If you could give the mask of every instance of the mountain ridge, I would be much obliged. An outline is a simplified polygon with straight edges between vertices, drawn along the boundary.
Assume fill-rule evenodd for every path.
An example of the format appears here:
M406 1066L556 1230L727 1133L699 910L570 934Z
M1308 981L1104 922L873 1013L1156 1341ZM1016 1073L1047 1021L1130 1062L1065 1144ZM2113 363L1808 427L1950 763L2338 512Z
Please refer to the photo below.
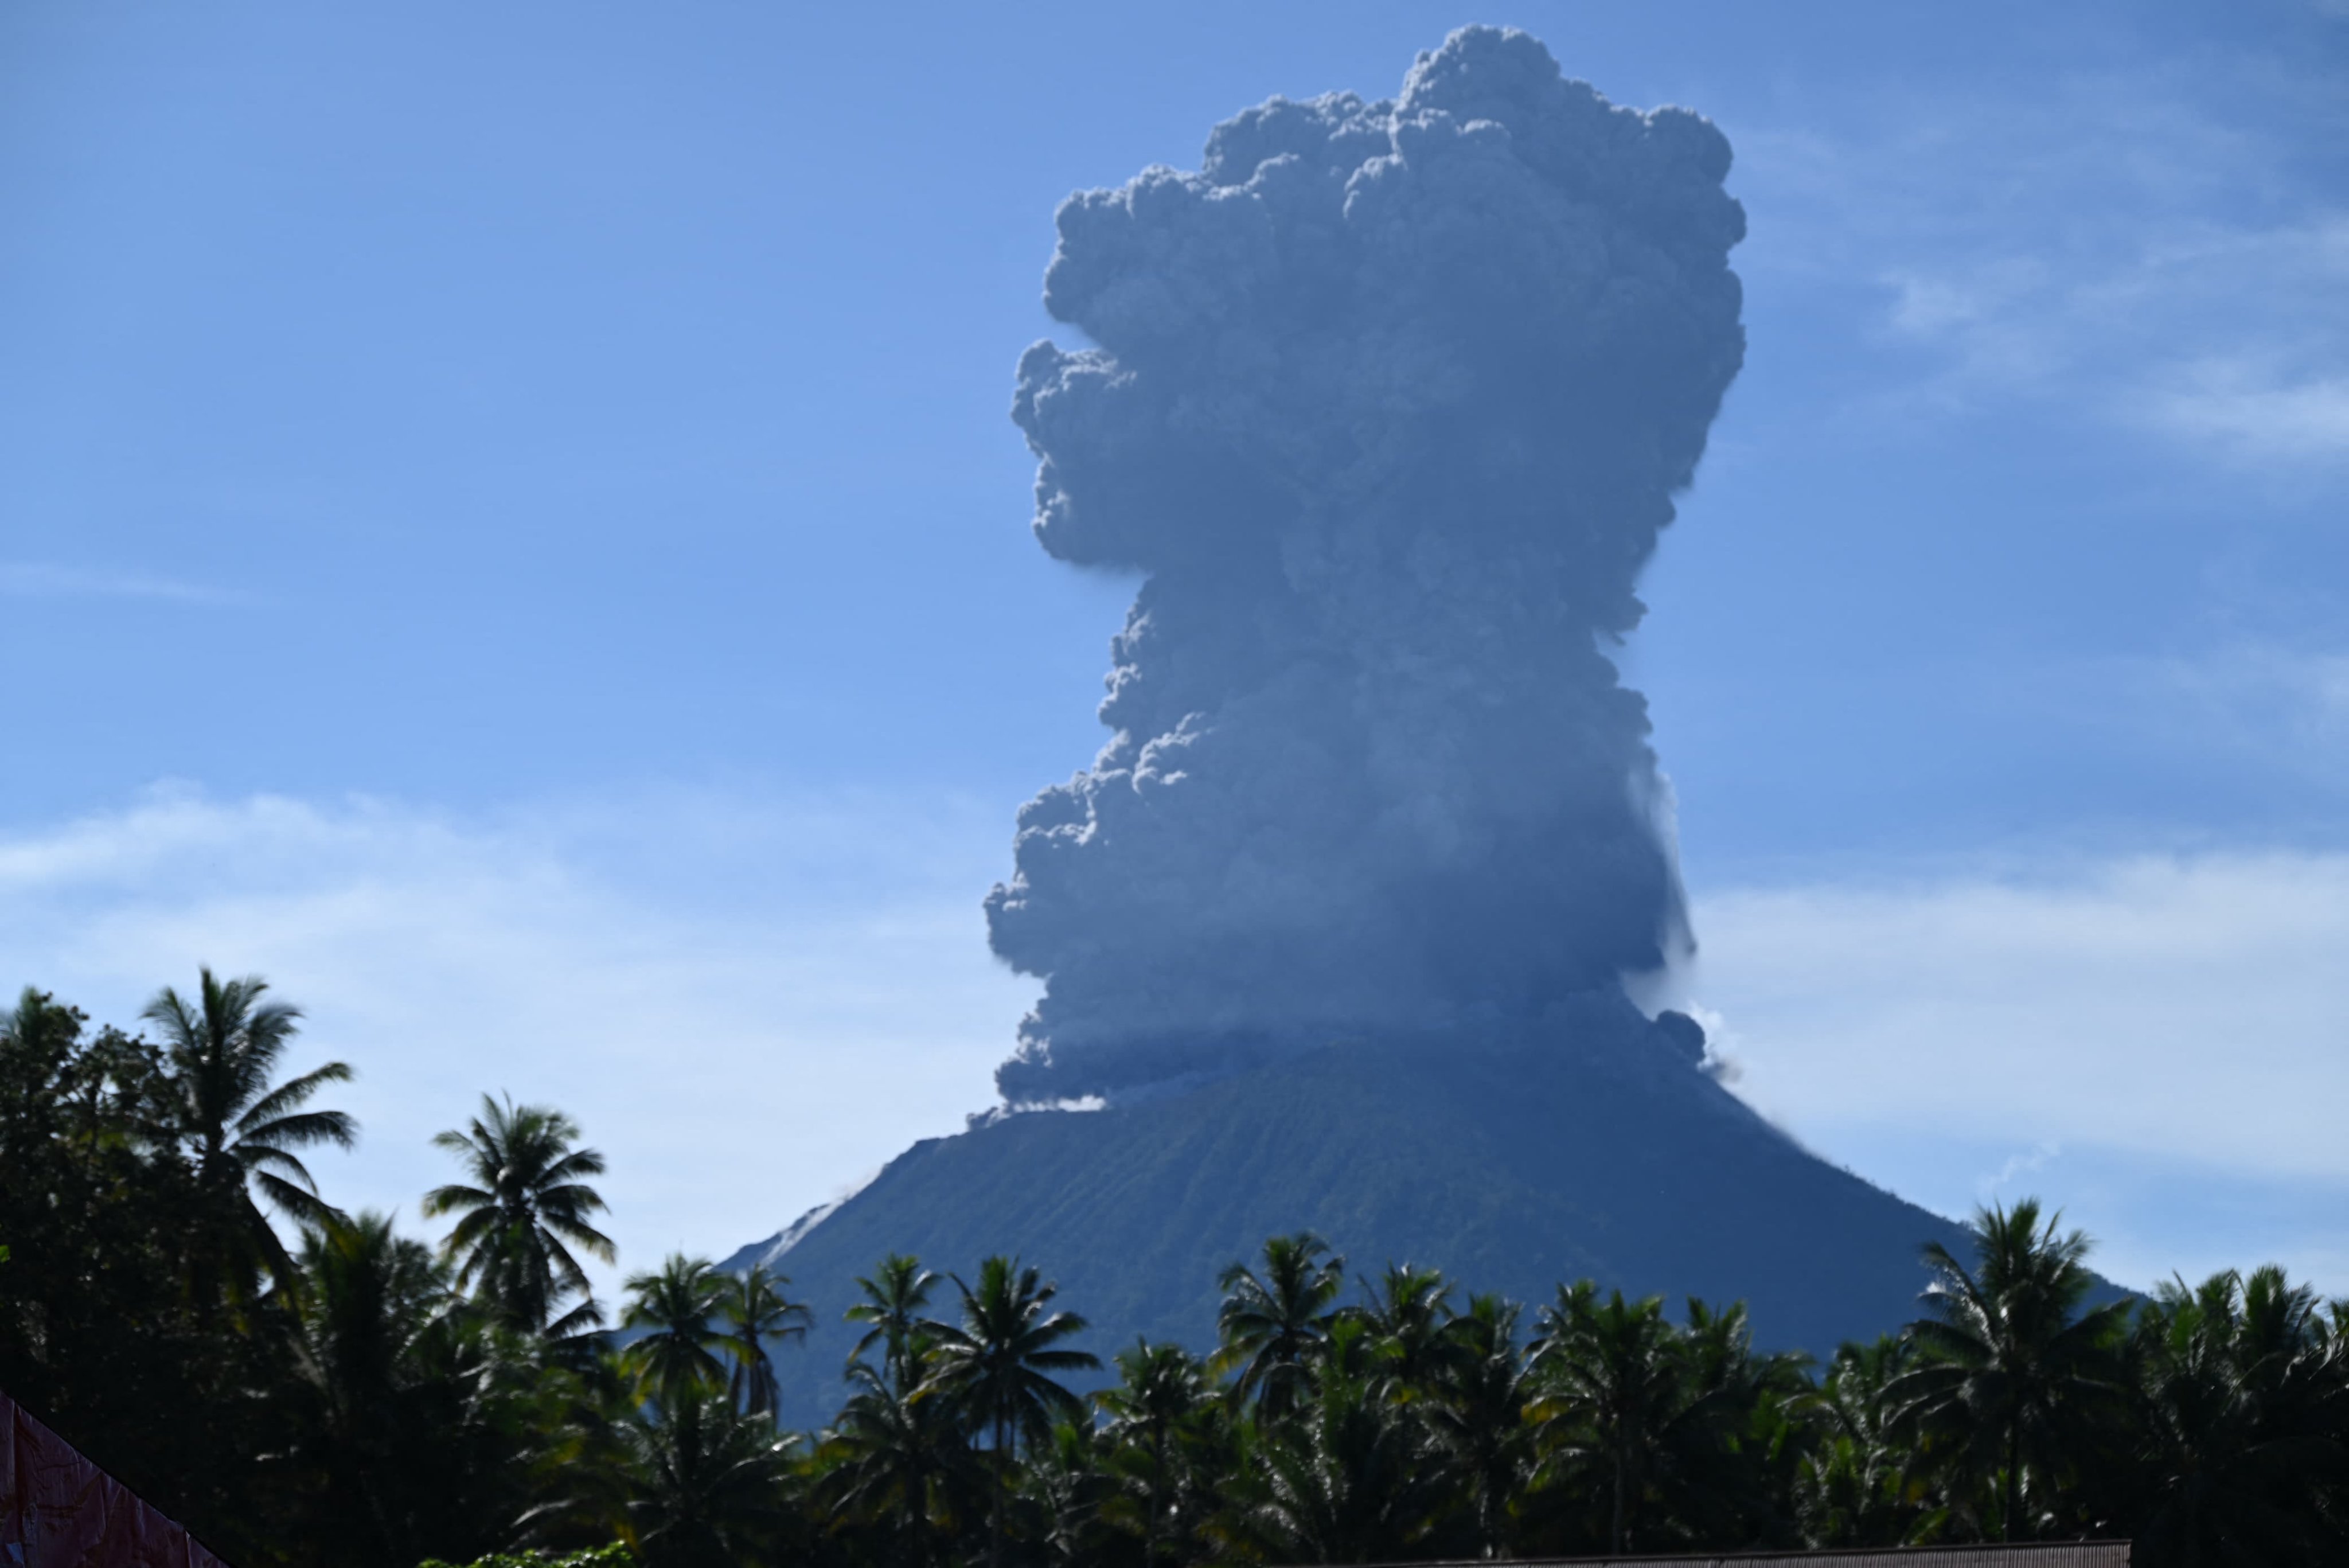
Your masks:
M1211 1345L1220 1270L1256 1258L1268 1235L1312 1230L1365 1275L1401 1261L1441 1268L1465 1291L1495 1291L1538 1307L1558 1284L1587 1277L1630 1294L1747 1301L1758 1343L1827 1355L1842 1339L1872 1337L1912 1318L1927 1277L1918 1254L1929 1240L1966 1254L1966 1231L1812 1155L1692 1064L1685 1037L1622 1006L1553 1039L1392 1036L1333 1043L1174 1095L1094 1110L1024 1111L915 1144L833 1210L735 1252L722 1267L771 1262L814 1312L806 1346L778 1357L787 1421L813 1428L835 1408L855 1282L892 1251L966 1278L986 1254L1016 1253L1061 1286L1058 1303L1089 1319L1085 1345L1103 1355L1138 1335ZM942 1277L932 1312L951 1314L955 1287Z

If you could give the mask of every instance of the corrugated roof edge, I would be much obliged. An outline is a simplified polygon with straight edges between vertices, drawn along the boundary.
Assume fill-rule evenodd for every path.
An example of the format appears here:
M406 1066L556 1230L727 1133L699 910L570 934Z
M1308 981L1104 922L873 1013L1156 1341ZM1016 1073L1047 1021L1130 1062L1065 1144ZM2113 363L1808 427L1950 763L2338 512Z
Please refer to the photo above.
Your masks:
M1837 1562L1850 1568L1871 1563L1901 1564L1933 1561L1947 1568L1977 1560L1988 1565L2013 1564L2019 1568L2128 1568L2133 1542L2122 1541L1950 1544L1896 1548L1850 1548L1802 1551L1769 1551L1669 1555L1487 1560L1434 1560L1395 1566L1401 1568L1708 1568L1785 1563Z

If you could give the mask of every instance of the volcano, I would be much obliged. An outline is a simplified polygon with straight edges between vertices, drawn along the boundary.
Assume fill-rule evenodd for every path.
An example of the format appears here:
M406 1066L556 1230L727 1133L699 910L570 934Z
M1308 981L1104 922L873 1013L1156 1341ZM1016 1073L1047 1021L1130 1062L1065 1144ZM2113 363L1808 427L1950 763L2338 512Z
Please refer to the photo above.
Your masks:
M1092 1322L1084 1344L1104 1356L1138 1335L1212 1347L1220 1271L1255 1259L1268 1236L1311 1230L1348 1259L1351 1272L1373 1276L1390 1262L1440 1267L1461 1286L1539 1305L1562 1283L1588 1278L1628 1294L1747 1302L1758 1344L1828 1354L1845 1338L1871 1338L1913 1318L1926 1278L1918 1252L1929 1240L1967 1255L1961 1229L1806 1152L1702 1071L1686 1029L1647 1022L1627 1005L1573 1024L1564 1037L1497 1044L1409 1037L1352 1040L1102 1110L1009 1114L910 1148L838 1209L726 1259L730 1271L763 1262L790 1277L817 1324L804 1348L778 1355L787 1421L811 1430L837 1407L841 1363L858 1334L841 1317L883 1255L899 1251L968 1279L988 1253L1017 1254L1061 1286L1060 1303Z
M1160 167L1062 203L1043 303L1086 341L1023 354L1010 412L1038 460L1033 536L1059 562L1140 577L1099 712L1110 736L1092 763L1021 808L1011 876L985 899L993 950L1042 990L996 1081L1003 1101L961 1135L916 1146L852 1199L729 1262L772 1261L830 1326L884 1254L910 1251L946 1270L1014 1252L1057 1279L1104 1351L1137 1334L1206 1342L1221 1271L1278 1233L1312 1230L1367 1272L1406 1260L1533 1303L1581 1277L1631 1293L1746 1300L1764 1343L1823 1351L1912 1315L1921 1242L1959 1242L1958 1229L1812 1157L1717 1083L1692 1019L1633 1007L1692 951L1665 781L1642 695L1622 682L1618 657L1648 614L1637 590L1746 353L1728 139L1691 109L1615 106L1524 32L1473 26L1417 58L1393 99L1271 99L1214 128L1195 172ZM794 1412L813 1420L838 1365L819 1339L795 1372Z

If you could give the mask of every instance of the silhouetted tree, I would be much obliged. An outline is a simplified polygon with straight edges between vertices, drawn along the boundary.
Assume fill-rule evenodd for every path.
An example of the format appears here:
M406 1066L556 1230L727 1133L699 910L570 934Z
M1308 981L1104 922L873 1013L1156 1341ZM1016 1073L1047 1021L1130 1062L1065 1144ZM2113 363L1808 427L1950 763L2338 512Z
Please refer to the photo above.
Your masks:
M432 1141L458 1157L472 1181L434 1188L424 1199L425 1216L460 1216L442 1246L458 1268L456 1279L513 1326L558 1337L581 1333L603 1321L588 1279L570 1248L574 1245L606 1263L616 1257L615 1244L588 1220L606 1209L602 1198L582 1179L602 1175L606 1168L599 1151L574 1147L580 1130L567 1116L553 1109L484 1097L468 1129L443 1131ZM581 1302L558 1315L557 1309L574 1293Z
M1113 1355L1120 1384L1092 1396L1104 1418L1104 1436L1112 1446L1111 1472L1131 1507L1111 1510L1111 1516L1131 1527L1143 1541L1145 1563L1154 1567L1169 1535L1174 1501L1183 1489L1182 1435L1206 1402L1209 1384L1205 1366L1176 1344L1152 1345L1139 1338L1134 1345Z
M688 1381L624 1430L632 1463L633 1494L626 1504L627 1539L647 1568L740 1568L771 1560L771 1547L789 1529L789 1448L769 1419L738 1411L720 1386Z
M1627 1303L1618 1290L1602 1303L1589 1282L1559 1288L1555 1303L1544 1309L1530 1349L1538 1387L1528 1413L1537 1424L1542 1480L1553 1486L1585 1489L1606 1501L1608 1551L1619 1555L1644 1542L1641 1529L1651 1474L1657 1467L1665 1429L1676 1412L1684 1376L1671 1328L1657 1298Z
M1796 1508L1806 1543L1825 1548L1926 1544L1938 1537L1949 1515L1946 1507L1932 1501L1927 1479L1915 1471L1911 1450L1890 1432L1885 1387L1908 1366L1912 1348L1909 1341L1886 1336L1866 1345L1847 1342L1831 1360L1808 1409L1813 1433L1797 1458Z
M874 1275L856 1280L863 1299L845 1310L845 1321L865 1324L866 1331L851 1350L849 1359L854 1363L877 1344L883 1348L885 1372L892 1386L900 1393L908 1393L919 1378L911 1373L916 1341L925 1331L924 1314L938 1277L912 1257L892 1253L885 1258Z
M2141 1389L2130 1427L2138 1437L2131 1468L2148 1495L2140 1508L2136 1561L2158 1568L2209 1564L2310 1564L2349 1561L2349 1522L2342 1507L2349 1477L2349 1343L2323 1315L2313 1289L2291 1284L2282 1270L2271 1265L2245 1276L2227 1270L2190 1290L2180 1280L2164 1287L2139 1317L2131 1341Z
M304 1109L323 1087L352 1078L349 1065L333 1061L279 1084L275 1079L282 1059L298 1030L301 1011L288 1003L263 1001L267 983L255 975L222 982L206 967L192 1002L166 986L141 1013L162 1035L165 1070L158 1104L160 1135L188 1151L199 1185L229 1220L221 1238L235 1264L265 1267L282 1282L292 1275L290 1256L253 1195L297 1220L319 1222L336 1217L295 1151L323 1145L349 1148L357 1142L357 1124L343 1111Z
M623 1329L642 1332L623 1352L624 1361L637 1379L640 1390L672 1406L679 1405L688 1390L727 1387L727 1369L717 1352L729 1337L709 1321L719 1312L729 1281L707 1260L672 1253L658 1271L630 1275L624 1283L630 1295L620 1322Z
M1084 1331L1086 1320L1070 1312L1050 1310L1058 1287L1041 1281L1038 1271L999 1255L983 1261L976 1286L953 1279L962 1298L959 1322L929 1324L936 1348L927 1381L989 1437L991 1507L990 1563L1000 1564L1006 1467L1019 1440L1041 1441L1056 1419L1078 1420L1083 1413L1083 1402L1050 1375L1100 1366L1097 1355L1060 1346L1061 1342Z
M965 1528L981 1487L962 1420L948 1400L929 1386L904 1392L864 1362L852 1361L846 1370L851 1393L819 1447L817 1495L834 1530L852 1524L876 1538L875 1561L936 1564Z
M805 1338L812 1319L808 1306L787 1299L782 1290L791 1281L759 1263L737 1275L723 1276L719 1295L719 1312L727 1327L725 1345L733 1363L729 1386L731 1397L743 1412L773 1417L780 1401L772 1362L766 1349L769 1341Z
M1529 1457L1531 1430L1525 1419L1527 1383L1521 1349L1516 1342L1517 1305L1493 1294L1479 1294L1445 1327L1454 1349L1432 1386L1425 1417L1432 1438L1466 1497L1475 1549L1483 1557L1499 1556L1505 1549L1506 1509L1521 1484Z
M1326 1339L1343 1282L1344 1259L1330 1254L1326 1242L1307 1231L1267 1240L1261 1275L1237 1262L1226 1268L1218 1281L1225 1293L1218 1314L1219 1347L1212 1364L1218 1375L1237 1369L1235 1395L1254 1398L1267 1417L1277 1419L1298 1403L1309 1386L1308 1362Z
M2091 1244L2083 1232L2058 1234L2056 1215L2043 1220L2037 1201L2025 1199L2010 1210L1993 1207L1976 1213L1978 1266L1968 1270L1937 1242L1923 1251L1935 1278L1924 1299L1930 1314L1908 1325L1916 1361L1886 1388L1897 1429L1918 1436L1964 1476L1996 1480L1998 1535L2008 1542L2023 1534L2027 1474L2053 1501L2070 1458L2121 1397L2121 1368L2115 1351L2131 1309L2122 1301L2082 1310L2095 1282L2083 1262Z

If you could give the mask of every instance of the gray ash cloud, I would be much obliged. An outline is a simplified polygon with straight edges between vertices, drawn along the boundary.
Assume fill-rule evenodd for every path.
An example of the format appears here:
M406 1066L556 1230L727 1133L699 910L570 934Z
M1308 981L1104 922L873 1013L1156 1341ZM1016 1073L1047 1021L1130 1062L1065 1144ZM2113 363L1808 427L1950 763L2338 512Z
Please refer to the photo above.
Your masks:
M1740 286L1726 259L1744 231L1723 136L1693 112L1616 108L1524 34L1472 27L1417 61L1396 99L1273 100L1215 128L1197 173L1158 168L1063 204L1045 303L1099 347L1071 352L1040 342L1021 360L1013 416L1040 459L1036 536L1056 559L1146 574L1114 655L1102 718L1114 735L1093 765L1022 808L1014 877L987 900L995 951L1046 988L998 1083L1014 1104L1119 1092L1362 1031L1538 1032L1665 960L1687 936L1645 706L1607 655L1644 614L1634 589L1744 356Z

